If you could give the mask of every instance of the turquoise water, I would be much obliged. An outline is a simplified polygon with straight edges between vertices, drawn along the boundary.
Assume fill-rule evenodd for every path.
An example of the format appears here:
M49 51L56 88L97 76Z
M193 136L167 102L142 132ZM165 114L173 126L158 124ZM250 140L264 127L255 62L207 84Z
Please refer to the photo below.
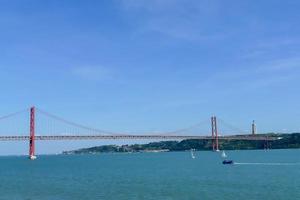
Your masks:
M81 200L90 199L113 200L143 200L195 200L212 199L216 200L249 199L253 200L270 199L278 200L283 199L300 199L300 150L272 150L270 151L235 151L227 152L230 157L240 164L231 166L221 164L220 153L208 152L196 152L196 159L191 159L190 152L156 153L115 154L60 156L40 156L36 161L31 161L24 157L0 157L0 199L11 200L18 199L35 200Z

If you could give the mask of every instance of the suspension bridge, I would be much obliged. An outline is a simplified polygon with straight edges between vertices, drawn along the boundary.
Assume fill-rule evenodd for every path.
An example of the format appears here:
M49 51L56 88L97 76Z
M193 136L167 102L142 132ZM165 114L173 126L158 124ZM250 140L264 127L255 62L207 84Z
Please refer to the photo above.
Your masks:
M203 124L202 123L186 128L168 132L140 134L118 133L100 130L72 122L32 106L28 111L28 109L0 117L0 141L29 141L29 159L35 159L35 141L42 140L119 140L134 140L138 139L147 140L182 140L187 139L208 140L212 140L212 151L219 151L219 140L247 140L266 141L275 140L278 138L257 134L252 130L252 134L244 133L240 130L228 124L226 125L236 130L237 134L220 135L218 131L217 120L216 116L212 116L209 123L211 133L207 134L207 132L201 135L199 131L190 132ZM17 118L24 114L27 120L23 120L23 123L18 122L13 118ZM29 125L29 134L28 131L28 123ZM40 119L44 117L44 121Z

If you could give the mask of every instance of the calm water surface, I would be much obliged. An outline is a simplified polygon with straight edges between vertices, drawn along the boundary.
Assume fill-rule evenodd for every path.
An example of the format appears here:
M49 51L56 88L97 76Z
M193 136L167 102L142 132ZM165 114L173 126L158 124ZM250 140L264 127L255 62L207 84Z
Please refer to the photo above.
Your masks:
M300 150L273 150L269 151L228 151L230 158L242 164L230 166L221 165L220 153L206 152L196 152L196 159L191 159L190 152L158 153L115 154L60 156L40 156L36 161L30 161L24 157L0 157L0 199L11 200L78 200L92 199L111 200L158 200L199 200L208 199L221 200L244 199L259 200L264 199L272 200L289 199L293 200L300 199Z

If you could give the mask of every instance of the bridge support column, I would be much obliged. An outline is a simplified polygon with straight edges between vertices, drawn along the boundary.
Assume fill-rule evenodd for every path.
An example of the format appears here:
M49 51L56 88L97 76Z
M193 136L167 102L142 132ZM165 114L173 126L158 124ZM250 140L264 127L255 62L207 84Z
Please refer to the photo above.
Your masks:
M36 159L35 152L35 107L31 107L30 110L30 130L29 147L29 159L33 160Z
M212 137L211 135L212 141L212 150L215 151L215 142L214 138L215 138L214 123L214 116L212 116L211 119L211 123Z
M215 151L219 151L218 136L217 125L217 121L216 116L212 116L211 118L212 134L212 150Z
M264 150L269 150L271 146L271 143L269 143L268 136L266 136L266 140L264 142Z

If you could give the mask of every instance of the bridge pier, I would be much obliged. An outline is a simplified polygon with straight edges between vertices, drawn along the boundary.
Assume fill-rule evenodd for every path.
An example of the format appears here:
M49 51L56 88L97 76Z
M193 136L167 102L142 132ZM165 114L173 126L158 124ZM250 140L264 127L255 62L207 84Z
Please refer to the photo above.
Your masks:
M36 159L35 152L35 107L31 107L30 110L30 129L29 146L29 159L33 160Z
M217 121L216 116L212 116L211 119L212 135L212 150L215 151L219 151L218 135L217 126Z

